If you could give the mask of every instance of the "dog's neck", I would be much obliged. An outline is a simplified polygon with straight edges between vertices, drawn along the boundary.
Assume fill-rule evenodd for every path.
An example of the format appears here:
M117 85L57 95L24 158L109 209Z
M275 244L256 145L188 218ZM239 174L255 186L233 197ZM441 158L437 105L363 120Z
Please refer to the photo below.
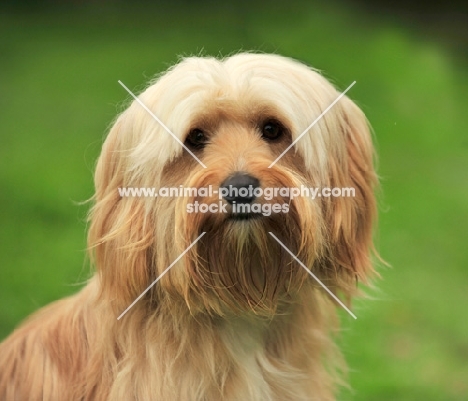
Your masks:
M99 321L100 341L108 343L115 355L116 360L123 361L134 369L119 374L122 385L140 389L139 399L184 399L203 400L207 399L284 400L309 399L311 388L311 376L325 377L325 373L319 361L333 351L330 340L321 334L329 329L334 310L333 305L317 291L309 289L299 294L300 298L296 303L290 303L281 312L269 318L257 315L251 311L218 315L191 312L184 302L165 302L156 306L142 299L118 322L109 311L101 316L109 316L107 323ZM135 383L135 377L148 378L144 383ZM324 390L330 383L323 382ZM101 355L95 354L94 358L99 359ZM306 303L312 308L303 308ZM197 394L192 393L197 388Z

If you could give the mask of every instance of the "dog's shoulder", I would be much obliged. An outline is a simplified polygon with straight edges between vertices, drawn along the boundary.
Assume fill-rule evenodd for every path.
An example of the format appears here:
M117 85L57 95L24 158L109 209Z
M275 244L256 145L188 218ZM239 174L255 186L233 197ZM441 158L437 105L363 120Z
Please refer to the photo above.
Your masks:
M90 322L89 305L87 301L90 290L88 286L75 295L55 302L41 309L26 320L8 337L0 345L0 400L62 400L76 388L75 384L82 373L87 362L89 350L89 340L94 324Z

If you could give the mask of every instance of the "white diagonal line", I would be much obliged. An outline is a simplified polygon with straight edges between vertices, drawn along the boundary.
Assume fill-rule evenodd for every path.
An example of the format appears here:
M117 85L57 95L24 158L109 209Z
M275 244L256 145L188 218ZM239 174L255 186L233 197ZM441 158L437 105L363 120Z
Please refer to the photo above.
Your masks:
M340 94L337 99L330 104L308 127L285 149L269 166L268 168L270 168L282 157L314 126L332 107L347 93L356 82L356 80L349 85L347 89Z
M199 164L203 166L203 168L207 168L205 164L185 145L184 144L178 137L174 135L170 129L137 97L119 80L118 82L136 101L155 119L173 138L192 156Z
M342 301L325 286L307 267L288 249L272 232L268 233L290 254L306 271L306 272L314 278L328 293L333 299L337 302L355 319L357 319L357 317L344 305Z
M206 232L202 232L195 241L191 243L192 244L164 270L160 275L160 276L155 279L127 308L116 320L120 320L138 301L157 283L186 253L206 234Z

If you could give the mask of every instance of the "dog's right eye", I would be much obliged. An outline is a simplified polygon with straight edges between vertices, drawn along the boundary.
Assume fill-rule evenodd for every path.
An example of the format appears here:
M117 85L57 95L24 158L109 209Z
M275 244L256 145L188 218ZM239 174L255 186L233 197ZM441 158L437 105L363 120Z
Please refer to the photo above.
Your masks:
M204 147L207 141L207 137L206 135L201 129L195 128L190 131L185 141L188 146L196 149L200 149Z
M283 135L284 131L282 124L275 120L268 120L262 125L261 129L261 133L263 138L267 140L272 141L278 139Z

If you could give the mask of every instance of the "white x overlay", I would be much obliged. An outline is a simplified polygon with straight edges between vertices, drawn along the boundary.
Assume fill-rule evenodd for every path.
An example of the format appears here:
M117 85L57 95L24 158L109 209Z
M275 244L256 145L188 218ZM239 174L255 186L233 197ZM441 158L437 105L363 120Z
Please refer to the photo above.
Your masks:
M120 320L146 293L173 267L207 232L204 232L199 235L195 241L191 243L189 247L170 264L119 316L116 320ZM279 155L270 165L268 168L270 168L282 157L319 121L353 86L357 81L353 81L321 114ZM201 165L205 168L208 168L206 166L186 145L178 138L172 132L141 100L137 97L119 80L118 83L145 109L171 136ZM346 305L321 282L280 240L271 232L268 232L305 270L331 297L355 319L357 318Z
M127 86L123 84L119 79L118 82L136 101L155 119L173 138L192 156L203 168L207 168L205 164L171 131L145 104L134 94L129 90Z
M270 235L289 253L305 270L309 275L317 281L320 286L324 288L333 299L338 303L355 319L357 319L357 317L344 305L342 301L325 286L307 267L288 249L272 232L269 232Z
M270 164L268 168L270 168L281 158L310 130L328 111L347 93L352 87L356 82L357 81L353 81L348 87L348 88L339 95L318 117L299 135L281 154Z
M185 249L183 253L176 258L150 285L133 301L117 319L118 320L120 320L138 301L157 283L175 264L194 246L206 233L207 232L202 232L197 238L197 239L192 242L189 247Z

